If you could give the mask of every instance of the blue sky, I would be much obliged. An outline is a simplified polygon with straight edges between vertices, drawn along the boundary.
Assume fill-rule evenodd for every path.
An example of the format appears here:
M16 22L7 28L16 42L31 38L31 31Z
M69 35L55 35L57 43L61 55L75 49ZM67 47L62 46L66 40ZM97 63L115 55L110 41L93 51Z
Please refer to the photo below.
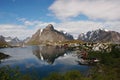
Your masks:
M36 32L37 29L42 28L43 28L49 24L51 24L50 23L54 25L55 29L59 30L63 30L71 34L76 38L80 33L89 31L90 30L94 30L100 28L106 28L106 29L115 31L120 32L120 14L119 16L120 10L120 1L118 0L0 0L0 35L6 36L10 36L14 37L16 36L20 38L21 39L23 39L31 35Z
M55 0L0 0L0 23L18 23L16 22L17 18L25 18L29 20L37 20L48 21L52 21L55 19L53 18L52 18L49 16L46 15L49 13L48 8L53 2ZM50 19L47 19L48 18Z

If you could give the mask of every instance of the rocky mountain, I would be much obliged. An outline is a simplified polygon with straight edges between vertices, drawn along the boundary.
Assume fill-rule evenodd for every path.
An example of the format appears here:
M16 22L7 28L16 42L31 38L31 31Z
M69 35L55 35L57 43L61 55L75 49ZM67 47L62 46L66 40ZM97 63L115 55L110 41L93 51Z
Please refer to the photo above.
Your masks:
M60 31L60 33L65 34L63 35L71 40L72 38L73 40L73 36L70 34L64 31Z
M5 47L7 44L7 42L6 42L4 37L1 35L0 36L0 47Z
M23 41L19 40L17 37L13 38L9 37L5 37L5 41L11 46L21 46L23 43Z
M24 39L23 41L25 44L32 38L28 37Z
M29 41L29 43L36 44L37 42L37 44L49 42L55 42L62 41L73 40L73 36L69 34L69 35L66 33L65 33L55 30L52 24L48 24L50 25L46 26L46 28L42 29L40 29L33 35Z
M120 43L120 33L113 31L109 31L105 29L97 29L99 30L89 31L86 33L82 33L78 36L78 40L82 40L88 42L109 42L116 43Z
M8 42L12 41L12 39L9 35L9 37L4 37L6 42Z

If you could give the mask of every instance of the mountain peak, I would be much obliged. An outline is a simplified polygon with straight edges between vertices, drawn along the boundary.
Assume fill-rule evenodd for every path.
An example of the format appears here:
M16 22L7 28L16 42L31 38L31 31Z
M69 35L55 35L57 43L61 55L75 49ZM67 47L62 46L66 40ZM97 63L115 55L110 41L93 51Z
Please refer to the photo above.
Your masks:
M81 40L89 42L115 42L115 43L119 42L120 44L120 33L114 31L110 31L106 29L99 29L92 31L88 31L87 33L83 33L79 35L78 39Z
M52 24L48 24L45 29L48 30L54 30L54 28Z
M62 41L73 40L73 36L69 34L65 33L67 34L65 34L55 29L54 28L52 24L50 24L45 27L47 28L44 28L42 32L42 29L40 33L40 30L38 31L34 34L33 35L29 41L27 42L30 43L41 44L42 43L55 42Z

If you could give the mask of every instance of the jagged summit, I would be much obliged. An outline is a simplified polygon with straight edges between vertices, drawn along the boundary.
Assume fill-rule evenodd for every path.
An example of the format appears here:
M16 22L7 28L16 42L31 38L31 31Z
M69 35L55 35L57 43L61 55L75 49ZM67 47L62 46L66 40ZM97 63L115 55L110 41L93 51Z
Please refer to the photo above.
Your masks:
M107 42L120 43L120 33L114 31L110 31L106 29L98 29L93 31L89 31L86 33L82 33L78 36L78 40L81 40L89 42Z
M46 30L54 30L54 28L52 24L48 24L45 29Z
M50 24L45 27L47 28L41 29L40 29L34 34L33 35L29 41L27 42L31 44L31 43L36 44L38 44L50 42L57 42L62 41L73 40L73 36L71 35L65 34L55 29L54 28L52 24Z

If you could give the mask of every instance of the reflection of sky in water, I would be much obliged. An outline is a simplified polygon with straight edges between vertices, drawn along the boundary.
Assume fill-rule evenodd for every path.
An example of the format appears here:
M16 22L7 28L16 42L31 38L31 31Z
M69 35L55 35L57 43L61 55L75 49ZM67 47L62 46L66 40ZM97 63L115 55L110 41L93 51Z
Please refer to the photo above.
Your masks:
M24 72L31 72L33 70L42 76L48 75L50 73L55 71L56 72L65 72L71 70L80 70L82 72L86 71L87 69L88 71L88 66L78 65L77 60L78 60L78 56L77 58L76 54L65 54L61 56L57 56L61 54L60 51L65 53L67 53L62 50L59 50L58 49L53 47L54 48L45 48L45 50L43 46L42 50L43 49L42 51L40 46L38 47L33 47L17 48L12 48L0 49L0 52L4 52L6 54L10 55L11 57L2 61L1 65L0 63L0 68L1 66L10 65L11 67L18 66L19 66L20 70ZM47 62L49 59L49 63L51 59L54 60L53 64L50 64ZM41 60L40 57L42 55L44 59L45 60ZM56 50L60 52L56 52L58 53L53 53L57 51ZM46 58L49 57L48 59ZM48 49L48 53L47 51ZM40 53L41 55L39 55Z
M76 54L66 54L68 55L61 56L57 59L56 60L54 63L54 64L58 64L71 65L76 65L78 63L76 61L78 60L77 56L74 55Z

